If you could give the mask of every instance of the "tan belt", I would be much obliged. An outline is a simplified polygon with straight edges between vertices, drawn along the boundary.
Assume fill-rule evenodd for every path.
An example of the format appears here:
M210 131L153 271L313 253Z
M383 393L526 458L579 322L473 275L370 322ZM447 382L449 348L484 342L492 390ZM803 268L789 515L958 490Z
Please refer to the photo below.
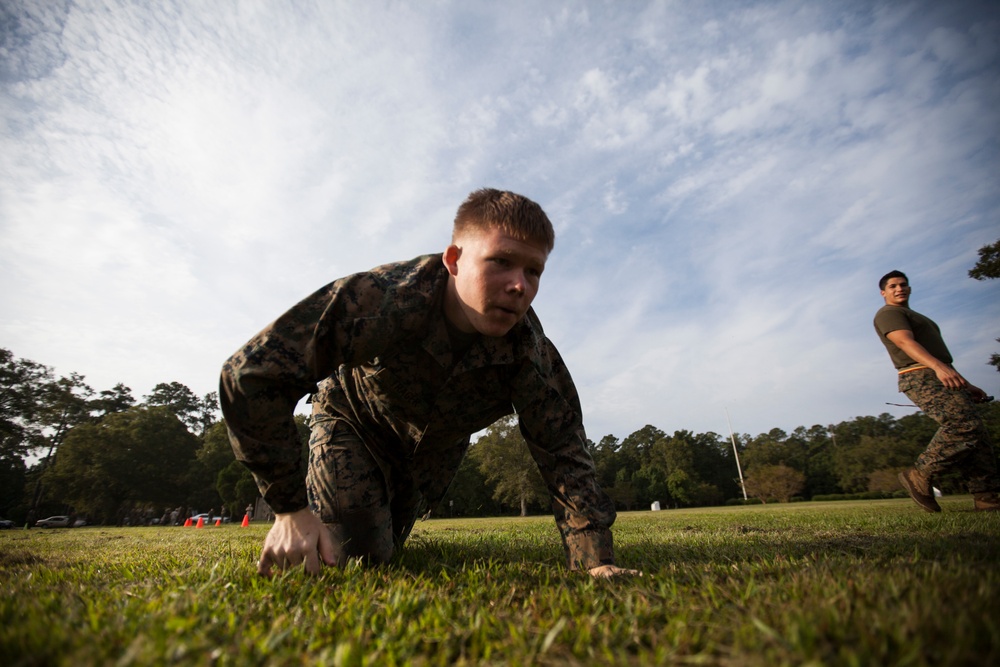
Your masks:
M922 365L916 365L899 370L898 373L900 375L914 371L919 370L926 369L929 367Z

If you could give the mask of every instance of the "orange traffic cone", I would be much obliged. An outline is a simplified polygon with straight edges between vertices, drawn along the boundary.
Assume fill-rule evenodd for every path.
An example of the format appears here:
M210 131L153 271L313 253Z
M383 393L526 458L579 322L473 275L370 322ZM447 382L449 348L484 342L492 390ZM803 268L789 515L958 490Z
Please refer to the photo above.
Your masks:
M203 517L199 517L197 523L196 528L203 528L204 526L204 521Z
M222 521L221 518L217 518L217 519L214 525L218 527L222 525Z
M185 527L190 527L192 526L192 522L190 517L188 517L185 521L183 525Z
M248 527L249 525L249 514L245 514L241 524L241 527Z

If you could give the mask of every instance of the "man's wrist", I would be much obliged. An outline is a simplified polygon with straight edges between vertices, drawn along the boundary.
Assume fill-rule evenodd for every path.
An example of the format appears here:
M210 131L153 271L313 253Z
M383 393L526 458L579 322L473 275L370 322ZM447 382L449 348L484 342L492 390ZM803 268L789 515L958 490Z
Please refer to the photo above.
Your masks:
M275 516L284 518L293 516L300 513L304 511L309 511L309 507L307 506L296 509L287 509L280 512L275 511Z

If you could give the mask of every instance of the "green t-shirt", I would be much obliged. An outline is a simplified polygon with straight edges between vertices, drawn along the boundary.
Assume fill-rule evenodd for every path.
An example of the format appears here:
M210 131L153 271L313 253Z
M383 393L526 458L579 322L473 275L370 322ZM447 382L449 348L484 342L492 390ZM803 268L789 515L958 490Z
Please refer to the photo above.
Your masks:
M898 370L918 364L896 346L886 335L892 331L903 330L911 331L915 340L933 356L942 362L950 364L953 360L943 340L938 325L929 318L906 307L885 305L877 312L874 319L874 325L879 338L885 346L894 365Z

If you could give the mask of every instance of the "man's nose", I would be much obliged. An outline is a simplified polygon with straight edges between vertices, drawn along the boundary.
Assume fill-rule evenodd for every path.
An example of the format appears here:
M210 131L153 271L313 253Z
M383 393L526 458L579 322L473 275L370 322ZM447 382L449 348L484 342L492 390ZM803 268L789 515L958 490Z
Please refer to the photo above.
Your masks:
M526 278L523 272L516 272L512 278L508 288L509 291L523 295L525 292Z

